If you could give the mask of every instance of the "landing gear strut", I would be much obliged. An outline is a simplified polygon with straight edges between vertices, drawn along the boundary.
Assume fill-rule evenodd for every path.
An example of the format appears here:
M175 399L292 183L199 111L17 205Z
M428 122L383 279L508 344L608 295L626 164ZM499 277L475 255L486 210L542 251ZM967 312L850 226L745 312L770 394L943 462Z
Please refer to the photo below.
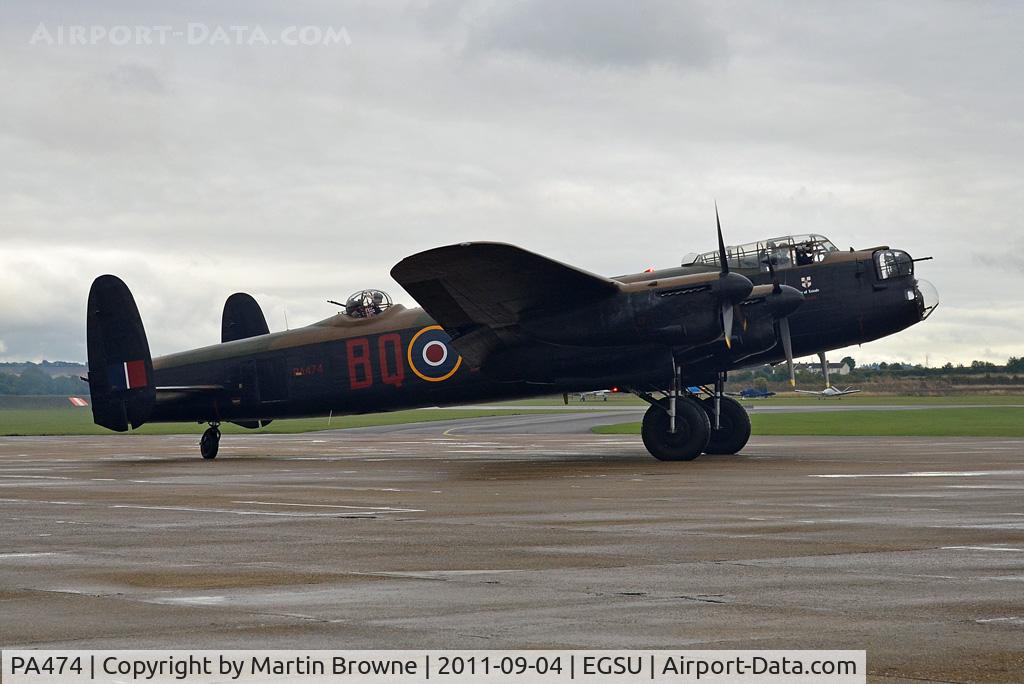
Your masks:
M724 387L726 378L725 373L718 373L712 396L701 402L709 417L711 425L711 435L704 453L713 454L735 454L743 448L749 439L751 432L751 424L745 409L731 397L725 396Z
M689 461L695 459L706 449L711 432L710 422L707 414L695 399L681 391L680 375L677 367L674 374L672 385L667 397L657 401L645 393L636 393L651 404L643 419L641 433L645 447L656 459L664 461Z
M210 460L216 458L219 448L219 443L221 435L219 428L219 423L211 423L209 428L203 434L200 441L200 451L203 459Z
M718 418L719 422L719 428L712 428L710 439L704 451L708 454L736 454L745 446L751 435L751 424L748 414L741 404L731 397L722 396L718 398L719 404ZM701 402L710 420L714 419L716 398L707 398Z
M708 397L702 400L683 390L680 368L676 368L670 388L662 399L657 399L647 392L630 390L651 405L644 417L641 430L644 445L655 458L664 461L690 461L702 454L735 454L745 446L751 435L751 425L746 410L735 400L724 394L725 374L719 374L713 389L703 388Z

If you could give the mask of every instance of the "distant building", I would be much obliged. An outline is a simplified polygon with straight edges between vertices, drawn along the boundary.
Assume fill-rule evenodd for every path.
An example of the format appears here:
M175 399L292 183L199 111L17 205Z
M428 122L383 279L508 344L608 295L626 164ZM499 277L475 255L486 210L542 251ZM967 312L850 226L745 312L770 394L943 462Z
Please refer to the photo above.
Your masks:
M848 363L832 363L828 363L829 374L843 376L848 375L852 370ZM822 371L820 363L797 363L793 365L797 372L806 372L821 375Z

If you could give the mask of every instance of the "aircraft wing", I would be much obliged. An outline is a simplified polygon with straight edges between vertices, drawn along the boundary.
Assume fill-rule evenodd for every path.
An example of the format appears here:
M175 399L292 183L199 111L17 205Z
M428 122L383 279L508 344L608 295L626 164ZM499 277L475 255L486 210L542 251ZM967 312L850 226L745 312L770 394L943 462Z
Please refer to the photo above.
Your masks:
M822 395L823 393L824 392L818 391L805 390L795 389L794 392L798 393L818 395Z
M500 345L511 345L520 339L516 325L533 312L553 307L572 308L618 293L618 282L550 259L509 244L484 242L475 242L440 247L409 256L394 266L390 273L452 337L459 352L474 365L479 365L490 350Z

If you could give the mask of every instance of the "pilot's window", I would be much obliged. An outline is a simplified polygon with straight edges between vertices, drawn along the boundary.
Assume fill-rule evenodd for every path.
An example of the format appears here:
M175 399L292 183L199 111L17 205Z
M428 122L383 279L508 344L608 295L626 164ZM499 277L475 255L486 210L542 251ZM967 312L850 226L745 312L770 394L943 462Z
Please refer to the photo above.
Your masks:
M876 253L876 261L878 277L881 280L912 275L913 271L913 262L909 254L900 250L882 250Z
M749 269L758 269L760 265L759 253L755 251L742 252L737 260L738 262L738 268Z
M804 266L813 264L815 261L815 252L813 244L809 242L796 245L794 246L796 266Z
M762 270L767 271L769 259L773 268L777 270L791 267L790 244L780 244L774 241L769 241L764 248L762 260Z
M787 268L795 265L803 266L819 262L838 249L827 239L817 234L785 236L727 248L727 258L730 266L740 269L745 269L766 271L769 261L775 269ZM710 266L719 266L719 255L717 250L698 255L688 255L683 260L682 265L699 264Z

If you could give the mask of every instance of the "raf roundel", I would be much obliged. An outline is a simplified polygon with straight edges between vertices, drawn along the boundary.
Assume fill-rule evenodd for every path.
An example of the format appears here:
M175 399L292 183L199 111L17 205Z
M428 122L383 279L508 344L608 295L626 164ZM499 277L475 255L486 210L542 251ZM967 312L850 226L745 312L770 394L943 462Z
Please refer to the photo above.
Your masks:
M407 357L409 366L418 377L429 382L439 382L450 378L458 369L461 365L462 359L456 352L452 346L450 337L439 324L421 329L415 334L408 345Z

